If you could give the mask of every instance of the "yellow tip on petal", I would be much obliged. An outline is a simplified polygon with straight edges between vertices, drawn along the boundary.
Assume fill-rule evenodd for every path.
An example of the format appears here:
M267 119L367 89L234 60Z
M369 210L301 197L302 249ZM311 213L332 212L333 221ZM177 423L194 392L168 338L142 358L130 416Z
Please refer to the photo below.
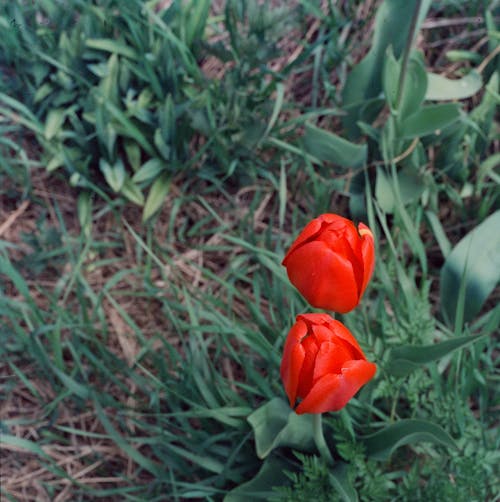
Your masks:
M360 236L368 235L373 238L374 238L373 234L369 228L361 228L357 231L359 231Z

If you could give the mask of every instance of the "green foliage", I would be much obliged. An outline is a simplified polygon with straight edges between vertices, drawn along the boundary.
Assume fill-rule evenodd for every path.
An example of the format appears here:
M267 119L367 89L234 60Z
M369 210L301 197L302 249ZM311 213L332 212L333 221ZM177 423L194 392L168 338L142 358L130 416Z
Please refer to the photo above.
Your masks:
M330 479L329 468L318 456L310 456L295 452L294 454L301 463L301 471L297 472L287 472L287 475L291 481L291 485L276 489L277 495L270 500L277 500L285 502L291 502L299 500L314 500L320 502L339 502L343 499L334 492L334 487Z
M417 26L429 7L432 21L420 34L421 53L407 45L409 5L387 0L377 14L372 43L362 18L363 2L321 3L305 0L296 8L274 8L256 1L228 0L219 12L210 1L172 1L161 11L157 2L69 1L63 10L60 2L15 0L0 6L0 194L4 219L0 227L0 345L2 414L0 432L21 480L32 479L21 470L33 464L38 473L35 496L55 500L68 485L74 500L367 500L493 500L498 492L498 338L498 307L492 263L497 263L492 227L464 252L463 243L493 220L499 208L496 108L498 104L497 33L492 2L424 1ZM349 203L352 217L367 222L377 237L376 273L358 309L341 317L378 368L376 376L342 411L323 416L325 439L333 457L333 468L314 454L310 415L296 416L284 400L279 370L283 341L295 315L309 308L290 285L280 261L291 239L313 215L326 211L347 214ZM282 37L295 28L303 35L290 55ZM428 27L442 17L460 17L460 38L454 25ZM215 77L204 72L209 57L224 69ZM474 29L489 39L477 46ZM14 499L2 485L1 497Z

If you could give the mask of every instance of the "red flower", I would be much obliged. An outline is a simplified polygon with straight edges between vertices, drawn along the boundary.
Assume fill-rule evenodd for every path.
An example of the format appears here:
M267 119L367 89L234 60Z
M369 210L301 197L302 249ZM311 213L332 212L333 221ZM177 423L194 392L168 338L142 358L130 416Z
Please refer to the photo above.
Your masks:
M297 397L302 399L296 410L296 414L311 413L319 413L341 410L357 391L373 377L376 371L376 365L368 361L352 334L343 324L326 314L304 314L298 316L286 339L280 371L281 376L291 407L294 407Z
M286 268L291 282L313 307L345 313L357 306L373 273L375 258L373 233L361 222L357 230L351 220L332 214L323 214L309 223L291 246L282 263Z

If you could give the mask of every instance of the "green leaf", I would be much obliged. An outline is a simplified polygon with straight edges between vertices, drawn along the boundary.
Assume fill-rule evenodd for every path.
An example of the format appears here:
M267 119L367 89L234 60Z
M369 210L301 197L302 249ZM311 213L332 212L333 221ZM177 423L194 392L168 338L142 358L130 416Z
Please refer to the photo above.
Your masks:
M131 179L136 183L140 183L154 178L162 172L165 168L165 161L161 160L157 158L153 158L144 163L134 175Z
M405 419L392 424L377 432L371 435L360 438L364 444L366 449L367 455L378 460L386 461L396 449L404 445L425 441L440 444L450 448L458 449L455 443L446 431L436 424L425 420Z
M383 80L383 88L386 99L392 111L397 114L399 122L400 121L418 111L423 102L427 87L427 77L422 59L419 53L413 52L408 64L406 77L399 107L397 110L397 96L401 67L401 62L396 60L392 52L392 47L389 47L384 65Z
M431 134L439 134L441 130L457 121L460 117L461 110L459 104L443 104L431 105L423 107L418 111L403 121L401 125L401 132L404 137L409 138L419 137Z
M101 171L102 171L107 182L114 192L119 192L121 189L125 180L125 169L122 161L119 158L112 167L106 160L101 158L99 164Z
M488 335L486 332L485 334L457 337L441 342L425 346L415 346L407 345L391 349L388 360L384 368L389 374L398 377L403 377L424 365L439 359L447 355L456 350L471 344Z
M121 189L121 193L129 200L139 206L144 206L144 196L142 192L138 186L127 176L125 180Z
M421 196L426 186L421 176L410 168L404 168L398 172L396 181L390 176L380 167L378 167L375 188L375 194L377 201L382 209L387 213L393 213L397 201L394 184L397 182L402 204L407 204L416 200Z
M66 109L60 108L49 110L45 124L44 133L45 139L49 140L56 136L60 130L64 122L66 114Z
M167 194L169 190L171 181L168 173L165 173L155 181L151 187L144 207L142 216L143 222L147 221L162 205Z
M451 245L447 237L443 227L437 215L432 211L429 210L425 213L439 246L444 258L448 256L451 251Z
M107 52L121 55L135 60L138 59L135 51L130 47L124 44L112 39L85 39L85 45L90 48L100 50Z
M400 57L407 40L412 16L416 4L416 0L403 1L399 0L385 0L377 10L374 33L370 51L360 63L356 65L348 76L342 92L342 102L347 113L343 119L343 126L347 129L349 137L354 138L359 137L359 129L356 123L360 120L371 124L381 109L366 107L367 101L379 95L382 89L382 73L387 47L392 46L396 58ZM420 26L431 4L431 0L422 0L416 28Z
M500 210L497 210L463 238L453 249L447 258L440 275L440 289L441 309L448 322L453 323L458 309L463 309L463 320L466 322L471 320L478 314L487 298L500 280ZM462 306L459 302L459 292L463 280L465 292Z
M101 98L104 105L110 112L113 116L123 127L120 131L122 135L135 139L143 148L146 152L152 156L155 156L155 150L137 126L124 114L122 110L113 104Z
M276 492L272 490L274 487L281 486L288 482L288 478L284 472L288 465L282 460L271 457L264 461L262 466L254 478L249 481L242 484L230 491L224 498L224 502L247 502L255 500L261 500L268 501Z
M185 33L184 40L187 46L191 46L196 41L202 39L208 17L211 2L208 0L192 0L189 5L185 10L186 14L187 14L185 22Z
M346 168L353 168L362 166L366 162L367 156L367 144L360 145L350 142L332 133L312 125L306 122L305 127L305 135L303 139L303 146L305 151L319 160L328 161Z
M90 191L84 190L78 195L77 204L77 209L78 219L83 232L88 237L90 233L92 225L92 195Z
M447 100L465 99L474 95L481 89L483 84L481 76L477 71L473 70L467 75L459 79L453 80L449 79L437 74L427 73L428 83L427 91L425 96L426 100L434 100L438 101Z
M257 456L262 459L268 456L273 449L282 446L286 446L304 451L310 450L314 447L313 426L313 417L309 414L297 415L289 406L285 401L280 398L275 398L253 412L247 419L254 431Z

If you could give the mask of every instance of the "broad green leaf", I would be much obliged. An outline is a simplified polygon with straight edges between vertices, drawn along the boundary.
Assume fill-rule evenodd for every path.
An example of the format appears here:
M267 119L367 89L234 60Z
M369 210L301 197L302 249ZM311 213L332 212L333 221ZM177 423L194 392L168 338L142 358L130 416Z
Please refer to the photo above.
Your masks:
M119 158L112 167L105 159L101 158L99 165L102 172L108 184L114 192L119 192L121 189L125 180L125 169L122 161Z
M151 187L144 207L142 216L143 222L147 221L162 205L169 190L171 181L168 173L164 173L162 176L155 180Z
M404 1L398 0L385 0L378 9L375 19L375 28L370 50L363 60L353 68L347 78L342 95L343 106L347 113L343 120L343 124L347 131L350 138L357 138L359 135L358 120L371 123L380 111L375 108L369 108L365 106L367 101L379 95L382 89L382 73L387 47L391 45L396 58L400 57L407 40L412 17L417 1L413 0ZM417 30L425 16L431 4L431 0L423 0L421 4L417 24Z
M139 206L144 206L144 196L142 192L138 186L127 176L123 184L121 189L121 193L129 200Z
M85 45L90 48L99 50L120 55L136 60L137 56L136 52L130 47L122 43L112 39L85 39Z
M154 178L162 172L165 168L165 162L157 158L153 158L144 163L134 175L132 179L134 183L140 183Z
M422 178L412 168L404 168L398 172L396 181L390 176L380 167L378 167L375 188L375 194L377 201L382 209L387 213L392 213L396 204L397 199L396 197L394 183L398 183L399 193L403 204L407 204L416 200L421 196L426 186Z
M470 97L477 93L482 87L482 80L481 76L477 71L473 70L467 75L459 79L452 80L437 74L431 73L427 73L428 83L427 91L425 96L426 100L437 100L435 101L464 99Z
M125 139L124 142L124 147L127 157L127 159L133 170L135 173L139 169L141 162L141 150L139 146L136 142L131 140Z
M396 449L404 445L420 442L431 442L443 445L449 448L457 449L455 442L443 428L429 421L412 419L404 419L390 425L381 430L371 435L360 438L365 446L368 456L380 460L386 461Z
M401 125L401 132L404 137L409 138L419 137L431 134L439 134L441 130L457 121L460 117L460 108L458 104L445 104L429 105L421 108L420 110L404 120Z
M400 105L398 112L398 119L401 121L415 113L420 109L425 97L428 85L427 75L421 53L414 51L408 63L407 73L406 77Z
M382 84L385 97L388 104L391 110L394 111L396 107L397 94L398 88L398 83L401 64L396 60L391 46L389 46L386 52L386 56L384 61L382 77Z
M485 334L473 335L453 338L451 339L425 346L415 346L407 345L391 349L388 360L385 366L385 370L392 375L398 377L403 377L424 365L439 359L458 349L462 348L477 341L485 336Z
M289 406L285 401L280 398L275 398L253 412L247 419L254 431L257 456L262 459L268 456L273 449L282 446L286 446L304 451L312 448L314 444L313 432L313 417L309 414L297 415Z
M500 280L500 210L497 210L463 238L453 249L447 258L440 275L440 289L441 309L448 322L453 323L459 308L463 310L463 320L466 322L471 320L478 314L487 298ZM459 292L464 280L465 293L463 305L459 305Z
M171 153L171 148L170 146L162 135L160 128L156 128L154 135L154 143L157 149L161 154L165 160L169 160Z
M423 102L427 87L427 77L421 55L414 51L408 64L406 77L404 81L404 86L399 105L397 103L397 97L401 67L401 61L396 61L392 51L392 46L387 49L387 56L384 64L383 81L383 88L386 99L392 111L397 114L398 122L414 113L418 110Z
M126 116L120 108L102 98L103 103L113 116L123 127L120 131L122 135L135 139L143 148L146 152L152 156L155 156L155 150L140 130L131 119Z
M281 486L290 481L284 472L290 466L282 460L270 457L264 461L262 466L256 475L250 480L240 485L229 492L224 498L224 502L247 502L257 500L261 500L266 501L270 500L272 495L276 495L276 491L273 491L273 487Z
M59 151L50 159L46 165L46 170L49 172L55 171L55 170L64 165L65 158L63 152Z
M64 122L66 115L66 110L62 108L57 108L49 111L46 119L44 131L44 135L47 140L49 140L56 136L60 130Z
M48 83L44 83L43 85L38 88L34 96L34 103L39 103L37 102L41 101L50 94L54 90L53 86Z
M323 161L328 161L346 168L362 166L366 162L367 154L367 144L359 145L348 141L332 133L314 126L309 123L305 123L305 135L303 139L303 147L306 152L316 158Z

